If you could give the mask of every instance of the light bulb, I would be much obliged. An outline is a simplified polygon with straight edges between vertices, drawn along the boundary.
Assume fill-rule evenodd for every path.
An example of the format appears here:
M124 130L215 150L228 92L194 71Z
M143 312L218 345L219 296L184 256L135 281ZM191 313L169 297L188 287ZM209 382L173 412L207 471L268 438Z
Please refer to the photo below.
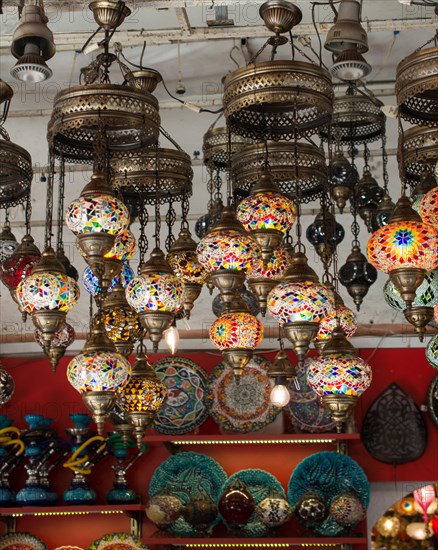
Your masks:
M163 334L166 344L171 354L174 355L177 351L180 338L179 336L179 332L175 325L171 327L164 331Z
M272 404L278 407L285 407L289 403L290 399L290 394L287 386L282 383L276 383L272 390L270 394L270 400Z

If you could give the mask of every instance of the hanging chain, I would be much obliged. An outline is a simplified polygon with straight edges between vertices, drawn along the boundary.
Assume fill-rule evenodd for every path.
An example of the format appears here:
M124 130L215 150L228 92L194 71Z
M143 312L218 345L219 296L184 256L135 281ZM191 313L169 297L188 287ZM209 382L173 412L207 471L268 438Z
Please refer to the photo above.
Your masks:
M400 113L397 117L398 127L398 140L397 159L401 184L401 195L405 196L406 194L407 187L405 171L404 154L403 144L404 142L404 133L401 120Z
M227 124L227 162L228 166L227 175L227 205L231 207L233 197L232 196L231 173L231 150L232 152L231 143L231 126Z
M175 241L175 238L172 232L173 227L176 222L176 212L173 206L173 198L170 192L169 195L169 207L165 218L168 230L168 234L165 241L165 246L168 253L172 245Z
M353 216L353 221L351 227L351 231L354 238L351 246L360 246L358 238L360 230L360 227L357 221L357 208L356 193L354 188L350 199L351 205L351 212ZM351 163L352 167L355 168L355 152L354 143L352 143L350 147Z
M25 211L25 224L26 234L29 235L31 231L30 224L32 209L31 194L30 189L26 200Z
M52 149L49 153L49 171L47 183L46 208L45 235L44 244L45 250L51 246L52 230L53 206L53 191L54 187L55 167L55 157L54 152Z
M382 157L383 171L383 175L384 187L385 195L388 195L389 177L387 168L388 160L388 155L386 149L386 133L384 132L383 131L381 140L382 142Z
M189 198L187 193L184 193L183 196L181 204L182 215L181 216L181 229L189 229L189 225L187 219L187 218L189 211Z
M160 249L160 243L161 221L160 208L159 185L159 148L157 143L156 149L155 164L155 173L156 179L155 183L156 185L155 208L155 236L154 234L155 242L155 247Z
M99 128L95 134L93 140L93 171L100 173L105 173L106 166L107 162L107 156L106 135L103 124L104 123L99 121Z
M159 129L160 133L165 137L166 137L171 144L179 151L183 152L183 150L180 145L176 142L164 128L160 126Z
M214 177L214 188L215 192L214 195L214 199L217 201L221 201L222 203L222 183L221 172L219 168L216 168L216 173Z
M139 268L144 264L147 251L149 245L147 237L145 232L149 217L146 207L143 193L139 193L139 209L138 216L140 227L140 233L138 241L139 257Z
M209 165L208 169L208 173L209 177L207 184L207 191L209 194L209 200L207 204L207 212L211 210L213 205L213 197L214 187L213 170L212 166Z
M367 143L364 143L364 151L363 155L364 163L364 172L370 172L369 162L370 156L370 152Z
M57 220L58 224L57 229L57 251L63 250L63 226L64 210L65 188L65 162L64 157L61 153L59 172L59 190L58 205Z

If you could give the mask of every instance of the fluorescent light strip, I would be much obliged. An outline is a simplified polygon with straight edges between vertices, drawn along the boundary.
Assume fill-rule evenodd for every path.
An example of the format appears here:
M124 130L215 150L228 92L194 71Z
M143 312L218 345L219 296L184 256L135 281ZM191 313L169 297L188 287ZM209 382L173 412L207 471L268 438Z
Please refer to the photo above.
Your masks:
M297 439L293 440L285 439L273 439L263 440L243 439L241 440L172 440L171 443L178 445L212 445L247 444L324 444L335 443L336 440L332 439Z

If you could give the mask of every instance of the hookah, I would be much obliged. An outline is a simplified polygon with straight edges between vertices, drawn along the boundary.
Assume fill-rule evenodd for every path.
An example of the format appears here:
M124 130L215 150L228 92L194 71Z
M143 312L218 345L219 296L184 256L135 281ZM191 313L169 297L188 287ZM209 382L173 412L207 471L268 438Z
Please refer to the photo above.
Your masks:
M12 471L19 463L25 451L25 447L24 443L20 438L21 431L12 425L13 420L9 419L4 415L0 415L0 507L5 507L14 506L16 502L16 497L15 493L10 486L10 475Z

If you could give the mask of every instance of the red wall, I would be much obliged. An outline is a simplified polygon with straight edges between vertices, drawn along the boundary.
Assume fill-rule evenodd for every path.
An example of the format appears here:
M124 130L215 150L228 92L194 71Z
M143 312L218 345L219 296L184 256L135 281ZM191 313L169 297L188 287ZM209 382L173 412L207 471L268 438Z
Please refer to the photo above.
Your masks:
M46 415L54 419L54 426L61 435L67 426L71 426L70 413L84 410L80 396L67 382L65 373L69 358L64 358L58 368L56 374L52 374L48 361L17 358L1 360L3 364L13 375L16 386L14 395L10 402L0 409L0 414L5 414L14 419L17 426L26 427L23 416L30 412ZM373 382L371 388L360 398L356 411L359 426L370 404L386 386L395 381L413 397L419 407L424 401L428 386L436 372L429 366L421 349L383 349L379 350L361 350L361 356L369 362L373 369ZM206 453L217 459L229 475L238 470L246 468L262 468L274 473L285 488L296 464L309 454L327 448L322 446L287 445L267 446L242 445L238 446L201 445L196 447L190 446L190 450ZM127 518L115 516L107 517L84 516L64 519L39 519L23 518L19 520L19 530L30 530L49 542L49 548L66 543L87 547L92 540L109 532L130 529ZM428 447L423 456L415 462L395 467L375 461L367 452L360 442L353 442L349 444L350 455L362 465L370 481L411 481L438 480L438 431L429 418L428 414L423 413L428 427ZM147 453L129 472L128 479L140 495L146 500L149 477L158 464L169 455L161 445L153 445ZM114 462L113 457L106 457L95 469L90 477L91 484L98 494L100 502L104 502L105 493L111 487L112 475L108 475ZM209 370L221 359L215 353L189 353L189 357ZM58 468L54 476L56 489L61 493L69 484L71 477L69 471ZM217 433L217 425L209 418L200 429L201 433ZM20 487L24 478L24 468L20 466L13 477L16 488ZM153 527L147 525L144 530L147 535ZM273 359L273 354L266 354L267 359ZM151 355L151 362L159 357Z

